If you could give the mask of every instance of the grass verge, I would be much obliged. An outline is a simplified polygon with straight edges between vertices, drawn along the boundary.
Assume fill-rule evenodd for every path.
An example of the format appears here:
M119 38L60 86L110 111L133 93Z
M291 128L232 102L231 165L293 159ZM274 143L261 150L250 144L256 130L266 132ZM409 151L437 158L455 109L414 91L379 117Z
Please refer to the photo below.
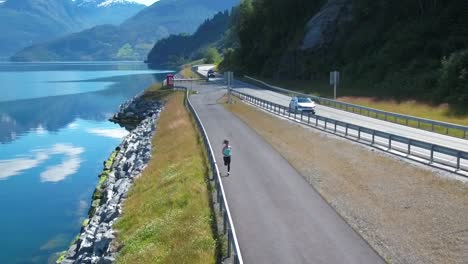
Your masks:
M399 101L390 99L381 99L374 97L360 95L359 89L351 89L345 90L345 94L351 96L343 96L338 98L338 100L349 103L391 112L444 122L468 126L468 114L460 115L451 110L447 104L436 106L414 100ZM324 97L333 98L333 90L327 81L293 80L277 80L258 78L270 84L303 93ZM338 94L343 92L339 90ZM442 133L444 131L438 131ZM242 80L247 81L247 79Z
M160 101L158 100L164 101L173 91L172 89L163 86L162 83L155 83L145 90L145 91L142 96L143 100L156 101Z
M453 179L454 175L437 171L407 162L361 145L273 116L234 99L235 104L224 104L226 108L232 112L252 128L276 149L325 199L336 211L390 263L466 263L468 259L468 230L466 226L468 215L468 183ZM226 97L218 102L226 103Z
M206 157L203 151L202 142L189 114L183 105L184 93L175 93L169 97L158 123L158 129L153 141L153 157L141 177L136 180L124 205L124 214L115 226L118 231L118 240L122 247L116 263L216 263L216 242L212 229L212 212L210 206L209 186L207 177L208 173Z
M192 67L191 65L184 65L181 70L180 73L184 78L195 79L201 78L200 77L197 73L193 72Z

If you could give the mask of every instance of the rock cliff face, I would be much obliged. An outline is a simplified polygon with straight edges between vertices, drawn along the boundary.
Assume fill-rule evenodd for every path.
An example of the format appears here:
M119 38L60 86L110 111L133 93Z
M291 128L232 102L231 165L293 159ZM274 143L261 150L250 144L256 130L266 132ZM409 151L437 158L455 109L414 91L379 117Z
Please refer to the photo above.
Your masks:
M332 41L338 26L342 23L349 22L352 18L352 0L329 0L315 16L310 19L306 26L306 34L301 45L300 49L304 50L320 48Z
M122 213L122 206L127 196L129 190L134 181L142 172L151 158L151 140L155 132L156 123L163 105L156 102L152 106L142 102L141 97L138 97L122 105L120 113L115 116L138 117L144 118L129 135L127 135L108 161L104 163L104 170L100 177L102 178L93 195L93 202L89 212L89 218L83 225L81 232L75 242L73 242L66 254L59 262L63 264L93 263L113 263L118 253L118 248L115 244L115 232L112 227ZM136 106L145 106L140 108Z
M325 47L333 41L335 37L337 29L340 24L348 22L352 20L352 0L328 0L317 14L311 18L305 27L305 31L306 33L301 43L292 43L293 47L285 51L281 58L280 62L274 76L276 78L289 79L311 79L316 78L304 72L308 65L307 54Z

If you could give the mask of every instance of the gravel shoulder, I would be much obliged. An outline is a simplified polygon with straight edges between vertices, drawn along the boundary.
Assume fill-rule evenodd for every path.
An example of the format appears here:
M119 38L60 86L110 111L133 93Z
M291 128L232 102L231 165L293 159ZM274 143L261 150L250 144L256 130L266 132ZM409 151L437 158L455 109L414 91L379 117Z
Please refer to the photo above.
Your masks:
M258 133L301 173L307 180L335 209L384 259L391 263L468 263L468 183L456 179L454 175L417 164L341 138L279 118L240 102L225 106Z

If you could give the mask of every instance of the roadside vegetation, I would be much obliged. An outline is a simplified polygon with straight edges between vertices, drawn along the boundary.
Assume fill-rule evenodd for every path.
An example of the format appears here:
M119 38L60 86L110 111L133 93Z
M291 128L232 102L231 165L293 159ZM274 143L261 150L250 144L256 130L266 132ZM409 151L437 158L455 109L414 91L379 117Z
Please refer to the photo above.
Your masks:
M183 103L184 93L174 93L168 97L165 109L161 114L156 134L153 140L153 156L142 176L136 180L125 203L123 216L114 227L118 230L118 241L122 247L116 263L216 263L216 240L212 230L212 214L210 203L209 185L207 181L208 170L206 158L199 135L193 122ZM145 95L148 99L164 92L156 86L149 89Z
M186 65L184 65L181 70L180 73L184 78L195 79L200 78L200 76L192 70L192 65L190 64Z
M467 259L466 247L468 240L468 230L465 225L468 214L468 185L465 180L459 182L453 174L441 172L422 165L417 165L335 136L282 119L243 103L235 98L233 104L223 104L226 108L232 112L260 135L293 166L356 231L389 263L465 263ZM226 97L218 102L226 102ZM376 163L380 166L369 166Z
M155 83L145 90L144 94L141 96L146 100L161 100L165 101L166 100L168 96L172 94L173 90L163 86L162 83Z
M341 72L344 95L396 100L415 100L434 105L447 104L453 113L464 114L468 113L468 17L466 13L468 2L464 0L432 1L434 0L405 1L397 4L389 0L348 0L352 7L343 20L323 35L324 44L312 49L300 49L305 33L305 25L320 9L326 1L320 0L265 1L243 0L236 10L230 30L237 36L237 42L224 52L224 59L220 68L250 75L279 80L312 80L321 84L326 84L330 70L337 70Z

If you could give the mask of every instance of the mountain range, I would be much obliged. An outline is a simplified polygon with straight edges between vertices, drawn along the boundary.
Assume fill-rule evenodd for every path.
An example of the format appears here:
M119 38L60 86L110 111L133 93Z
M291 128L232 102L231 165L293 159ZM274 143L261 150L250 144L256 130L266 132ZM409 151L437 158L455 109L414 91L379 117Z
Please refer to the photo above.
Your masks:
M105 24L119 24L146 7L143 5L128 1L116 0L8 0L6 1L0 1L0 33L0 57L8 57L23 48L32 44L88 28L96 25Z
M30 46L20 51L11 58L12 61L50 61L101 60L143 60L157 41L170 35L183 33L192 34L200 24L220 11L228 10L239 3L239 0L161 0L142 10L119 25L101 25L76 33L71 34L54 40Z

